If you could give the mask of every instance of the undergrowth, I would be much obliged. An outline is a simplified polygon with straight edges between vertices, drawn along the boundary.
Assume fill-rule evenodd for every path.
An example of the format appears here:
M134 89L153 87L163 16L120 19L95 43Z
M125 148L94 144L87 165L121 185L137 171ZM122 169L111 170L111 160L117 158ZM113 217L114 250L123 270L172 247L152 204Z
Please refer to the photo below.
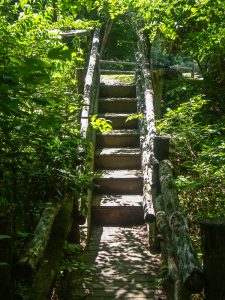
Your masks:
M176 81L172 81L167 84L163 108L164 114L157 126L159 133L170 135L171 139L171 159L175 168L176 178L176 184L179 192L180 206L181 211L187 216L190 224L190 232L196 248L199 258L201 254L199 220L209 217L221 217L225 215L224 186L225 164L225 137L224 139L225 120L222 102L221 95L217 98L213 90L202 81L198 80L184 79Z

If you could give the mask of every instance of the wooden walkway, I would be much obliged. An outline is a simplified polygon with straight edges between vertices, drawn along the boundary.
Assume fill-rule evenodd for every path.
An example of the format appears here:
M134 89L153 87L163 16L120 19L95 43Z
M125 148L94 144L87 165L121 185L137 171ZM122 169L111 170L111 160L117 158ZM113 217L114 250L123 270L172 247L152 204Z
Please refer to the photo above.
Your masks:
M81 261L90 267L90 269L73 275L70 283L68 299L73 300L81 299L92 300L101 300L105 299L110 300L116 299L121 300L129 299L138 300L166 300L161 289L156 287L160 264L160 254L151 254L148 248L147 232L144 224L140 226L124 227L107 227L97 226L93 227L91 238L88 249L81 258Z

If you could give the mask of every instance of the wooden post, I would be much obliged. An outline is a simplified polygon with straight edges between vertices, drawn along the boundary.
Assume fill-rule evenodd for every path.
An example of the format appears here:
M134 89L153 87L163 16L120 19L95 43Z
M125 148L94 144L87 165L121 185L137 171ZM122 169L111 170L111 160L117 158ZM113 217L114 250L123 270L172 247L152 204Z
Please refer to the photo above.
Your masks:
M225 277L225 218L213 218L211 219L207 219L200 222L202 242L203 254L204 271L205 279L205 291L207 300L225 300L225 283L224 285Z
M6 300L12 300L12 288L11 281L12 283L11 272L11 267L9 263L5 262L0 262L0 298Z
M170 158L169 157L169 146L170 138L167 136L155 136L154 139L153 144L154 154L155 158L159 161Z
M76 71L77 87L78 94L81 94L81 96L84 92L84 88L85 78L87 70L83 68L77 68Z
M12 298L12 289L13 291L12 284L12 266L13 252L12 241L12 237L7 235L0 235L0 294L3 300L11 300Z
M163 84L162 75L162 71L152 71L152 79L154 94L154 107L155 115L156 119L160 119L161 117L161 108L162 92Z

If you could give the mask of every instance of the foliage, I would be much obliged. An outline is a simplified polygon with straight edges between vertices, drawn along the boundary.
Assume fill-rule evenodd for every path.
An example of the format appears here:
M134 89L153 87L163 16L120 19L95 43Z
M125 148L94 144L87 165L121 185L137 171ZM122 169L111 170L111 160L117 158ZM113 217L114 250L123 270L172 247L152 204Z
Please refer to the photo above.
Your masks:
M224 64L224 57L225 53L224 40L225 33L223 25L225 21L225 5L223 0L215 0L211 1L205 0L200 1L184 0L148 0L146 1L134 1L134 6L140 19L144 21L145 30L149 32L150 41L153 42L157 34L160 34L162 40L165 47L173 53L179 53L184 52L190 55L197 61L202 72L205 78L209 77L223 84L225 79Z
M95 268L94 265L88 264L81 261L79 261L79 254L83 253L82 252L81 246L77 244L72 244L66 243L64 247L64 253L62 258L60 270L60 274L61 276L65 274L65 272L73 272L77 271L79 272L88 270L92 270Z
M213 100L206 100L206 95L198 95L198 91L203 91L204 87L202 81L182 80L167 86L167 93L165 98L170 101L165 101L167 107L167 111L157 127L160 133L171 135L171 156L177 175L176 183L179 191L180 201L181 208L188 217L190 221L193 238L198 246L200 236L199 232L198 221L204 217L223 216L225 212L224 193L225 157L225 146L224 131L225 117L220 113L217 117L212 109L213 105Z
M78 119L82 104L81 100L77 93L75 69L84 63L84 52L81 46L85 44L83 38L74 38L71 45L65 43L60 34L60 30L82 28L91 29L96 22L85 20L73 19L82 10L83 1L78 2L75 7L65 13L66 8L62 2L57 1L55 7L52 2L44 2L22 1L14 4L10 1L5 1L1 3L0 18L0 123L1 152L0 171L1 175L0 184L0 195L1 215L13 214L16 230L32 230L46 201L50 198L60 197L66 192L73 193L74 189L84 188L89 185L92 175L89 171L86 175L80 172L79 165L84 164L87 159L90 147L81 139Z
M118 17L114 22L109 38L107 45L103 54L105 59L109 59L126 61L130 61L135 62L135 55L137 47L136 33L135 30L134 16L131 12L127 12ZM133 69L133 66L116 65L116 70L126 70ZM110 69L115 68L115 65L109 65Z
M106 120L105 118L98 118L98 115L96 114L91 117L91 123L92 127L96 130L98 130L102 133L106 131L110 131L112 130L112 126L110 124L111 121Z
M132 114L127 117L126 122L130 121L131 120L136 119L140 120L143 119L143 114L141 113L135 113L137 114Z

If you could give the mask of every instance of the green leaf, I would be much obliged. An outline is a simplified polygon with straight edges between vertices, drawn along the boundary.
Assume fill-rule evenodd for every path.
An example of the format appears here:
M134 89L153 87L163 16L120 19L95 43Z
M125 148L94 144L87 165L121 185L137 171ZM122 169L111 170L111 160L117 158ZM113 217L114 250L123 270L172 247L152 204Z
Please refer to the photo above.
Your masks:
M54 49L49 50L48 54L48 58L53 59L61 60L64 61L71 60L72 58L72 56L73 50L69 49L70 48L63 46L59 46L61 47L52 48Z

